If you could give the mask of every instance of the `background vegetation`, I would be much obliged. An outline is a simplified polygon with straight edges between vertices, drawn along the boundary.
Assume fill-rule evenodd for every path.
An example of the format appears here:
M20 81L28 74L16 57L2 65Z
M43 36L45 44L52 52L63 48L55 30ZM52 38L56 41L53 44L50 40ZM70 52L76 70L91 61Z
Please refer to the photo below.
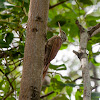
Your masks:
M24 52L25 39L26 33L28 14L29 6L29 0L0 0L0 100L4 99L9 100L17 100L19 95L20 87L20 82L22 71L23 60ZM66 34L68 41L62 45L61 50L65 49L73 51L71 49L67 49L72 45L77 48L79 44L79 30L75 22L78 19L83 26L86 30L89 26L90 28L98 23L100 23L100 4L99 0L50 0L49 14L48 19L48 28L47 39L48 39L53 36L58 34L58 22L60 22L62 28L66 33ZM77 56L75 59L71 60L71 58L66 60L61 59L55 62L63 62L59 64L61 65L50 65L50 69L48 72L48 76L44 82L43 85L41 92L41 95L45 95L40 97L44 99L45 100L72 100L72 96L75 96L75 100L82 100L83 90L83 86L82 81L79 83L76 81L82 78L79 73L80 70L81 72L81 67L76 63L80 63L76 60ZM92 97L93 100L99 100L100 96L98 89L100 89L99 84L100 79L97 76L99 72L100 68L100 62L96 61L97 57L100 58L100 40L100 34L97 34L90 39L88 43L87 49L88 57L90 64L90 68L91 82L93 86ZM68 67L70 70L66 76L62 76L62 74L58 72L65 70L66 71L67 71ZM93 50L94 46L95 46L99 47L99 48L94 51L96 52L93 52ZM79 66L78 69L73 68L76 66ZM47 95L44 94L49 94Z

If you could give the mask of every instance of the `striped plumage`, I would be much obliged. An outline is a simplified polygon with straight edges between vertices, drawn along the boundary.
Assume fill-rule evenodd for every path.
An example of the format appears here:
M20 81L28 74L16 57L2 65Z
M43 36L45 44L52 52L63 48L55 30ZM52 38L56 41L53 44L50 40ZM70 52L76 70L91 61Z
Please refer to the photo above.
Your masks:
M50 62L50 61L54 59L62 44L62 43L66 41L66 36L65 32L62 31L59 23L58 22L60 31L58 36L53 36L52 38L48 39L48 40L45 47L45 55L44 64L43 77L44 78L48 69Z

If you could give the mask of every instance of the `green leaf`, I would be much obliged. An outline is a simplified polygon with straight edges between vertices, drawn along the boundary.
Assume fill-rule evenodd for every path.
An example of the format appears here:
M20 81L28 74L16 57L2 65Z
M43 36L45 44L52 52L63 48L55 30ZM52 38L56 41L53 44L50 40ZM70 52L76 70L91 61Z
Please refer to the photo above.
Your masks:
M87 46L87 50L92 51L92 44L88 42Z
M5 74L10 72L10 69L8 65L5 66L7 66L5 70Z
M59 81L55 78L52 78L51 81L51 86L53 87L54 91L59 92L67 85L62 82L63 81Z
M50 27L58 27L58 21L62 27L66 22L66 17L65 17L61 15L56 15L49 24ZM50 26L51 25L53 26Z
M0 0L0 9L3 8L5 8L4 3L5 2L7 1L5 0Z
M100 18L100 16L87 15L86 17L86 21L99 20Z
M99 100L100 96L100 92L93 92L92 94L91 92L91 96L92 100Z
M24 2L29 3L29 0L24 0Z
M70 77L65 76L61 76L62 78L67 80L72 81Z
M23 54L24 53L24 49L25 45L24 43L20 43L19 46L19 47L18 51Z
M79 0L78 1L83 3L84 4L91 5L94 4L90 1L92 0Z
M52 90L53 92L53 88L49 86L48 88L47 86L44 92L46 94L50 93ZM56 92L52 94L47 96L47 99L50 100L54 97L56 96Z
M47 38L48 39L52 37L53 36L53 32L49 32L48 30L47 35L46 39Z
M4 15L0 14L0 16L3 20L4 19L11 17L11 14L6 14Z
M26 16L22 19L22 23L26 23L28 19L28 16Z
M59 92L65 87L67 86L72 87L78 86L83 87L83 85L79 84L81 85L78 85L72 82L65 83L61 81L57 81L59 80L56 78L52 78L51 80L51 84L49 84L53 87L54 91Z
M86 22L88 27L89 27L93 26L97 24L97 21L95 21L100 19L100 16L87 15L86 18Z
M50 64L49 68L54 70L58 70L56 71L61 70L66 70L67 69L65 65L66 64L58 65L59 66Z
M61 50L66 49L68 46L68 44L62 44L61 48L59 49Z
M1 39L0 40L0 48L8 48L9 46L6 42Z
M69 96L70 98L71 96L71 94L73 90L73 88L69 86L66 86L66 91Z
M13 97L8 97L7 100L17 100Z
M66 94L58 94L60 95L56 95L56 97L52 100L69 100L66 96Z
M83 100L83 98L81 96L84 94L78 90L77 91L75 95L75 100Z
M88 43L92 44L92 45L100 42L100 33L98 33L98 34L94 36L90 39Z
M12 41L14 36L13 33L8 32L5 38L7 44L10 44Z
M29 10L29 3L24 2L24 9L25 7L27 14Z
M4 80L3 79L0 83L0 90L2 90L2 85L4 84Z
M60 75L57 74L53 77L55 78L59 81L61 81L61 79Z
M100 63L97 63L95 59L93 58L92 57L91 62L96 66L100 66Z

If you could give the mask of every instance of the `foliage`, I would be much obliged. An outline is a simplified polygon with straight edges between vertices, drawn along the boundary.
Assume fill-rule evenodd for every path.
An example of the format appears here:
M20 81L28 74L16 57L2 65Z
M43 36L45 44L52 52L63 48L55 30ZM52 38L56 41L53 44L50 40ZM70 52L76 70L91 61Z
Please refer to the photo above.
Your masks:
M14 100L18 98L20 89L20 85L21 73L22 69L24 52L25 40L27 24L29 5L29 0L0 0L0 100L6 97L9 92L11 94L5 99L8 100ZM48 20L48 29L47 38L49 38L53 36L54 35L58 34L58 22L60 22L62 30L64 30L66 33L68 40L68 44L67 42L62 45L61 50L65 49L70 45L69 43L76 43L76 40L79 40L79 30L75 23L76 19L78 19L82 25L86 28L91 27L99 23L100 16L99 16L98 12L100 12L100 7L96 10L91 13L92 14L87 14L86 9L87 8L91 7L95 4L100 3L99 1L95 2L95 0L74 0L76 1L70 0L65 0L66 2L60 3L59 5L55 5L58 3L64 1L64 0L54 0L50 0L50 6ZM54 91L54 93L44 98L44 100L51 100L49 99L56 100L71 100L71 96L74 95L76 99L77 100L82 100L83 91L83 87L82 83L78 84L73 80L80 76L77 74L76 70L72 70L68 76L64 76L60 75L58 71L67 70L66 65L67 64L56 65L52 65L51 63L50 67L51 73L50 70L48 76L50 77L50 81L49 85L47 84L42 87L41 95L46 94L52 91ZM90 62L91 62L96 66L100 66L100 62L99 64L95 59L97 55L98 56L100 52L99 50L95 53L93 53L92 48L93 45L99 43L100 41L100 34L97 34L90 39L88 43L87 49L89 53L88 57ZM100 94L99 92L96 92L92 93L92 99L98 100L99 97L100 99ZM74 66L73 62L71 62L71 66L67 66L73 68ZM52 70L54 71L56 72L52 72ZM65 63L64 60L63 63ZM76 89L76 91L73 90Z

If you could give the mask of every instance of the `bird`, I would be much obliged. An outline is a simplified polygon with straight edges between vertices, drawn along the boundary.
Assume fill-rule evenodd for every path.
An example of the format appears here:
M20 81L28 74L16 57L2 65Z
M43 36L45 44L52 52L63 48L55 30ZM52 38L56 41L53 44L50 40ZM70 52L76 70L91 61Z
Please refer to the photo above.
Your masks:
M60 23L58 21L59 29L59 34L55 36L54 36L47 40L45 47L45 53L44 58L44 62L43 75L43 80L46 74L51 61L54 59L62 44L62 43L66 41L67 37L66 38L66 33L62 30L61 29Z

